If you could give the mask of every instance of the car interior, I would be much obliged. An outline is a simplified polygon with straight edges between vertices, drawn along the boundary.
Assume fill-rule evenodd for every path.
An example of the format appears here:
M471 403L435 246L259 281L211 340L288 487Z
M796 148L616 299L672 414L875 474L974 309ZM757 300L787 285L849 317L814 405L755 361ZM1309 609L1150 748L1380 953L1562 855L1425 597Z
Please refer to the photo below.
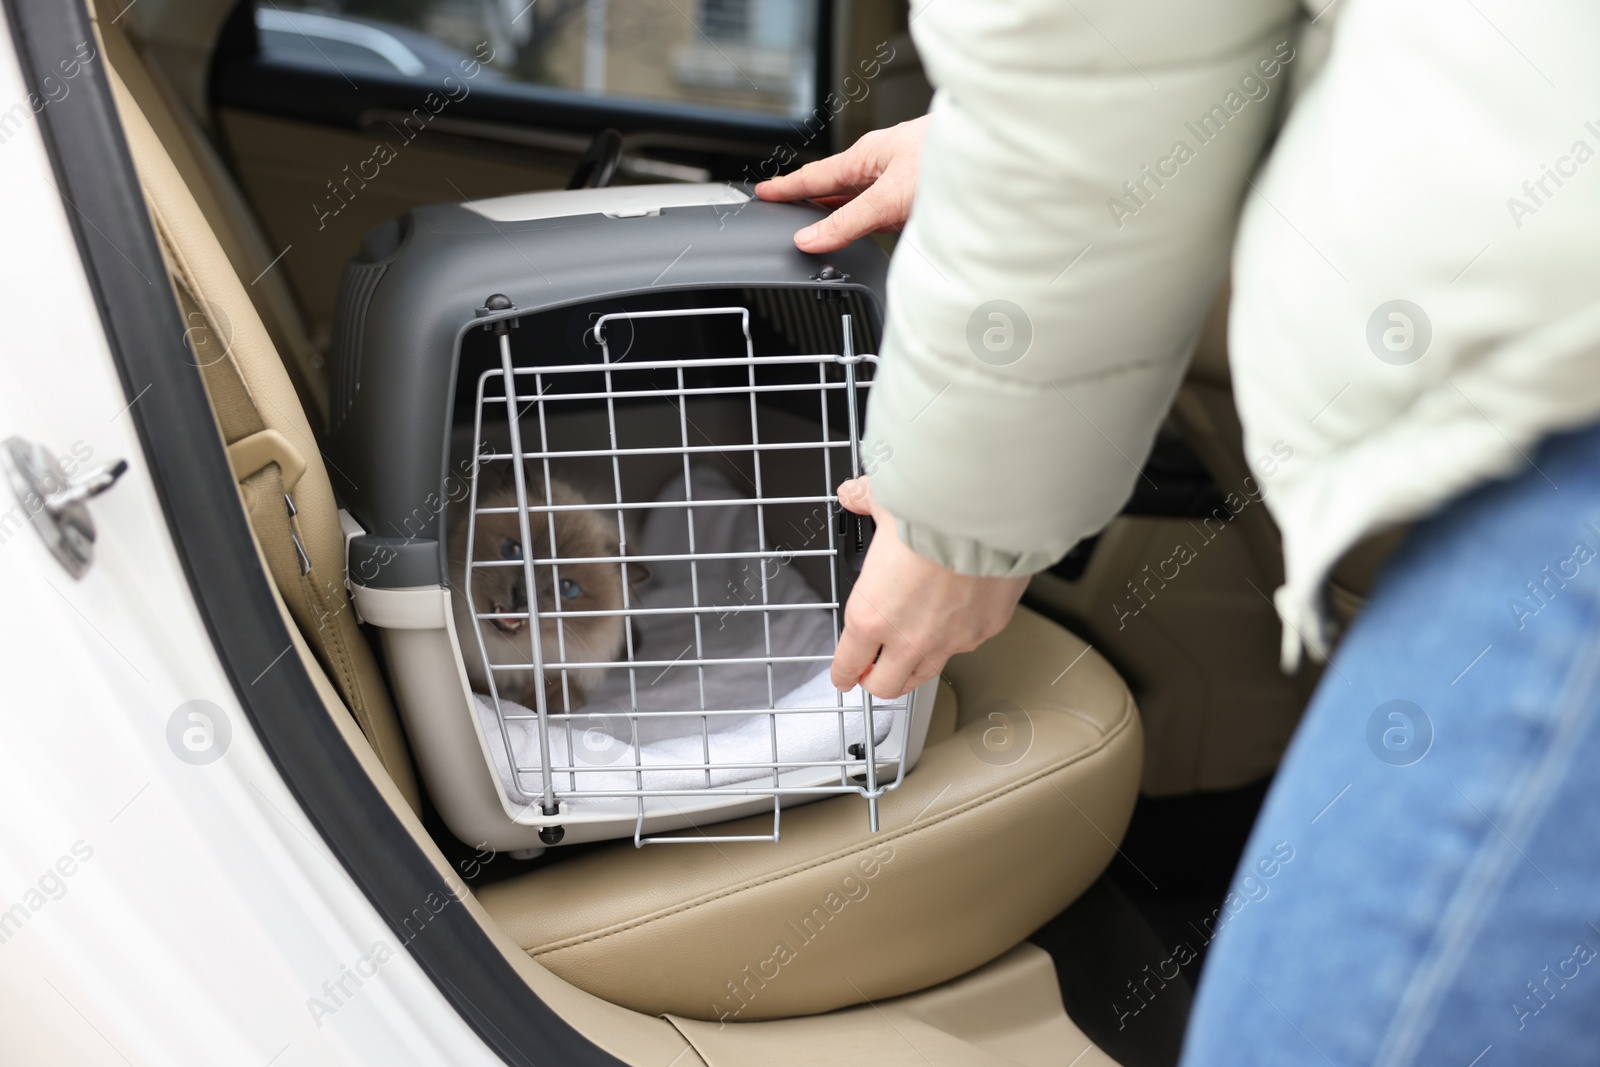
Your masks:
M879 1064L1175 1064L1191 995L1254 814L1319 674L1314 664L1282 674L1272 591L1282 582L1278 536L1260 494L1280 456L1247 456L1228 381L1225 290L1217 296L1188 373L1125 512L1033 582L1010 627L942 672L918 763L880 802L876 833L856 796L836 796L784 810L780 840L641 848L626 837L547 849L496 847L452 831L397 702L396 660L435 654L377 635L347 582L347 503L366 474L340 469L329 441L343 278L367 236L416 207L566 188L613 129L612 185L752 181L841 149L866 131L920 115L931 95L909 35L906 5L838 1L682 0L613 7L608 37L604 4L233 0L96 0L89 11L121 128L215 422L187 432L221 437L255 541L228 549L258 562L321 705L300 711L331 723L394 817L375 832L384 848L424 856L516 979L521 1004L543 1005L579 1036L567 1062L733 1065L822 1063L867 1056ZM1354 551L1334 575L1333 606L1350 619L1393 536ZM717 825L715 834L770 834L770 814ZM997 759L985 738L998 725L1020 733ZM1197 546L1178 573L1172 559L1177 544Z

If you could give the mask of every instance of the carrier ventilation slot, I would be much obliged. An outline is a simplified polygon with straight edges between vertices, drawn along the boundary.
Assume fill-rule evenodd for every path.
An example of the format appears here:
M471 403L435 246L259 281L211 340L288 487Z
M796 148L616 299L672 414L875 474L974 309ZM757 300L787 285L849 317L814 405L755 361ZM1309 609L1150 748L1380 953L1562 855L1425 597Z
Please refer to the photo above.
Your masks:
M840 312L846 314L852 327L854 349L859 352L870 351L874 344L870 331L871 320L867 301L861 292L853 290L834 291L800 288L754 288L741 291L744 305L754 309L760 319L774 327L787 343L789 352L808 354L834 352L839 344Z
M338 372L333 378L329 417L331 431L337 431L342 425L353 405L360 385L361 352L368 307L377 286L388 269L388 263L366 264L352 262L346 266L341 278L337 302L338 309L333 326L331 355Z

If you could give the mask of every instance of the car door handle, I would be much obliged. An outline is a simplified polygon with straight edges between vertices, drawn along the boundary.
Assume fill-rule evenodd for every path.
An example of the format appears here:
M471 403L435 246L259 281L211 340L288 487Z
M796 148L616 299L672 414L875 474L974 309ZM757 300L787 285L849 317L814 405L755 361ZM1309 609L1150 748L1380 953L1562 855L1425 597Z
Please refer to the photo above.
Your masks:
M68 472L58 457L45 448L16 435L0 443L0 462L18 502L0 513L0 542L30 521L60 564L76 579L82 577L92 565L96 528L86 505L89 500L113 486L128 469L127 461L120 459L73 474Z

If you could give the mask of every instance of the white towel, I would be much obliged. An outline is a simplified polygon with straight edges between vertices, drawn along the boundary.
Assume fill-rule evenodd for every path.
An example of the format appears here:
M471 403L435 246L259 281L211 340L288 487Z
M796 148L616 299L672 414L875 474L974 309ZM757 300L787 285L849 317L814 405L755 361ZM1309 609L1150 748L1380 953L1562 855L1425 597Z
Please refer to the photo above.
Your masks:
M827 661L773 664L770 681L766 664L613 669L571 722L553 721L550 729L553 765L595 769L558 773L553 784L562 791L689 790L744 784L757 788L774 783L772 769L724 765L754 763L785 765L849 758L849 747L862 742L861 689L839 694L829 681ZM832 657L835 641L830 610L770 611L766 628L758 610L701 613L699 647L702 658L745 659L764 656L770 638L772 655ZM693 567L701 604L723 607L762 603L762 560L702 560ZM697 553L754 551L758 543L754 504L694 508L694 548ZM639 660L692 660L697 652L693 614L635 615ZM535 712L502 698L503 714L517 717L505 724L525 794L540 791L540 747ZM630 555L671 555L689 552L689 526L684 508L650 510ZM688 607L695 601L688 562L654 562L652 578L638 588L632 604L650 608ZM819 604L823 602L794 568L771 561L765 566L766 603ZM510 765L492 699L478 695L478 710L494 766L512 794ZM714 469L692 470L693 500L739 499L741 495ZM894 725L895 709L874 704L874 744L884 742ZM753 709L749 715L650 715L650 711L703 709ZM658 494L659 501L685 500L684 479L679 475ZM637 770L662 765L707 763L708 748L711 770ZM637 704L637 726L626 711ZM771 714L766 708L807 710Z
M653 765L703 764L708 750L711 764L774 763L774 731L776 736L776 763L785 769L807 761L839 759L863 739L858 689L845 698L854 701L854 710L708 717L709 730L703 736L699 717L674 717L659 721L670 725L648 740L641 737L636 765L628 717L585 710L570 724L551 724L552 765L594 769L556 772L553 786L562 791L695 790L744 784L759 787L775 783L771 769L719 765L708 773L699 769L648 770ZM531 718L506 723L526 794L538 794L541 782L537 720ZM492 700L479 694L477 701L495 764L507 782L503 740L495 722ZM825 686L830 698L838 695L824 673L800 689L808 696L803 702L787 696L779 701L779 707L819 707L813 693ZM893 725L894 711L874 706L874 743L883 743ZM508 714L534 714L531 710L503 701ZM576 761L569 762L568 751L576 752Z

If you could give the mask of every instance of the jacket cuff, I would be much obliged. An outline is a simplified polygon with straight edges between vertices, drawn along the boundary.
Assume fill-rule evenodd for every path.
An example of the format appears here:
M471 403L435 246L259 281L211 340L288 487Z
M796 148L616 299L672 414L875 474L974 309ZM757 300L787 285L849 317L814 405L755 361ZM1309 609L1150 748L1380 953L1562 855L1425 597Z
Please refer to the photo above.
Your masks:
M926 559L961 574L979 577L1017 577L1028 576L1048 568L1064 556L1071 546L1023 552L1015 552L987 545L971 538L947 534L923 525L914 525L903 519L896 518L896 528L902 542Z

